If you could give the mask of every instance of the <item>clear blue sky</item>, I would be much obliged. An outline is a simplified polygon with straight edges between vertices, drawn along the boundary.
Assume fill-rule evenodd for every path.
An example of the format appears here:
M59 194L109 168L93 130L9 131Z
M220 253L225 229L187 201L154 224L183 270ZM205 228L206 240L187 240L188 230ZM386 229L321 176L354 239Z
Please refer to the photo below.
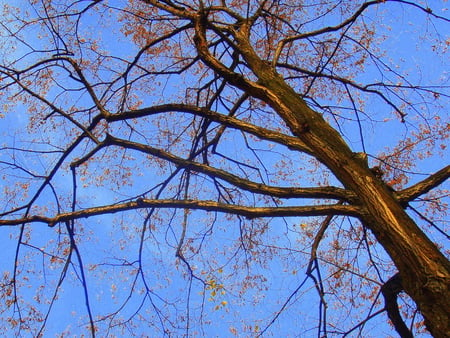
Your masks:
M164 228L165 222L152 221L156 228L146 232L142 262L150 292L145 295L139 292L145 287L142 277L136 276L142 212L131 211L120 215L96 217L83 221L84 232L79 244L86 272L90 300L94 316L114 311L127 301L119 314L122 319L132 317L139 309L144 316L138 323L138 327L123 331L100 332L98 336L127 336L131 334L155 337L162 336L160 321L156 307L162 311L160 316L171 315L172 326L184 326L180 319L189 315L193 318L203 317L203 324L192 318L190 336L231 337L233 329L244 333L243 323L263 329L304 280L309 248L298 240L305 230L301 225L307 220L299 218L271 220L266 232L261 235L260 262L256 256L249 265L245 264L248 252L237 248L236 241L240 234L240 222L236 219L230 222L223 215L219 215L211 232L206 231L211 223L210 214L195 211L189 220L188 235L196 245L202 242L202 251L192 261L193 267L204 280L214 278L225 286L214 297L209 289L204 291L200 282L186 277L188 270L174 255L181 232L182 211L178 213L172 226ZM435 42L417 39L416 29L435 30L442 32L442 41L449 41L446 26L438 21L423 21L424 15L405 6L390 4L391 12L387 10L371 10L365 18L368 22L384 11L381 30L388 34L388 39L381 45L393 59L398 60L401 70L409 69L410 79L421 84L435 84L439 76L448 85L448 59L432 57L429 50ZM52 337L67 329L72 337L85 335L86 314L85 299L80 283L80 270L74 257L46 325L45 337ZM26 259L24 267L39 273L26 280L19 292L32 303L38 285L45 284L51 286L44 293L48 296L55 288L63 267L60 263L45 267L49 259L39 249L51 250L61 238L50 228L43 224L33 224L28 247L21 246L21 257ZM309 279L288 303L286 308L267 332L267 336L317 337L318 295ZM114 198L126 199L150 180L159 181L159 170L145 167L142 175L134 175L134 185L111 190L79 184L79 196L84 206L106 204ZM373 123L363 131L366 151L374 156L386 145L403 138L413 126L393 119L387 124ZM23 132L28 122L22 105L0 119L0 147L13 146L30 149L52 149L47 144L22 144ZM19 228L0 228L1 250L0 272L12 271ZM359 314L356 308L348 318L342 309L349 303L329 300L329 320L349 328L367 315L369 300ZM39 173L54 160L54 155L40 156L1 149L0 161L9 161L13 155L18 164L28 165ZM386 337L394 333L387 325L385 313L367 322L362 337ZM445 156L425 159L417 170L422 173L431 173L444 165L442 158L448 158L448 149ZM362 151L358 128L346 123L343 129L355 151ZM0 181L1 190L24 177L19 171L7 171L4 164L0 169L8 175ZM71 192L71 178L68 171L57 175L53 183L62 191ZM103 35L109 48L123 56L125 49L114 39L115 31L111 30ZM252 154L240 149L244 140L235 138L229 142L227 151L251 158ZM374 82L379 76L376 70L368 68L356 80ZM104 166L113 166L122 163L133 165L145 160L141 155L133 153L134 161L118 159ZM367 112L378 114L382 108L378 99L367 102ZM49 189L39 201L39 205L55 204ZM274 165L283 156L267 153L266 165ZM250 286L245 294L240 296L236 278ZM352 227L350 223L338 221L334 227L343 231ZM51 134L38 136L64 139L65 135L58 130ZM356 295L369 292L373 285L369 284L354 291ZM29 30L30 38L36 47L40 44ZM95 26L95 16L84 24ZM186 330L172 328L180 337ZM85 96L72 100L82 105ZM18 48L13 55L24 53L26 49ZM324 268L324 279L333 279ZM324 239L323 246L330 244L333 238ZM254 224L255 228L263 226L257 219ZM379 256L385 257L381 248L377 248ZM137 291L130 295L132 284ZM146 320L153 321L156 326L149 325ZM381 309L378 304L371 313ZM2 316L9 316L12 312L4 312ZM248 326L247 333L238 336L250 336ZM23 60L31 63L32 56ZM300 164L300 160L293 160L294 165ZM211 276L200 272L212 271ZM259 147L258 142L252 142L252 146ZM448 121L448 116L442 116L443 121ZM271 249L276 254L270 258ZM423 176L417 175L411 182ZM257 290L262 284L265 290ZM100 168L90 168L94 172ZM202 233L207 234L202 241ZM236 269L239 273L232 276ZM443 246L448 249L448 242Z

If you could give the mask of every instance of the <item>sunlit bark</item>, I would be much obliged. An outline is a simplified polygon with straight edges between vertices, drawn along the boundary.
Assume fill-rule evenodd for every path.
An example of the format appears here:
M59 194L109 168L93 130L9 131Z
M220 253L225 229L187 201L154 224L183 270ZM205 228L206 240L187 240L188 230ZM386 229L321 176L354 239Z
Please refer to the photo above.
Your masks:
M429 117L414 106L447 98L446 87L414 85L370 48L376 44L376 28L368 28L376 15L367 11L400 4L433 20L450 21L426 7L407 1L344 1L338 5L342 17L332 16L332 24L317 28L318 21L336 8L328 4L310 4L319 14L308 22L302 22L302 5L286 5L279 1L177 1L135 0L115 5L102 0L89 3L54 4L47 0L29 5L39 14L37 19L14 15L7 36L30 52L5 60L0 68L1 99L19 112L26 107L31 131L19 135L26 142L9 141L2 149L9 158L0 161L0 171L16 188L5 187L0 214L0 227L19 228L12 274L1 284L6 309L13 309L12 327L20 334L29 319L40 324L33 333L39 336L44 330L70 266L82 287L90 335L96 336L98 327L109 321L108 330L116 325L113 320L138 292L149 300L163 334L171 334L166 324L190 336L191 320L203 321L205 296L210 291L212 300L226 288L211 277L241 254L230 254L223 266L215 268L216 253L222 250L201 252L221 216L239 235L234 244L246 257L245 269L235 263L230 279L249 268L251 259L261 260L267 268L267 256L259 258L257 249L279 251L275 238L261 245L267 229L257 224L258 218L315 217L310 228L305 222L299 225L308 254L304 281L287 298L278 312L270 314L265 328L250 328L251 334L263 334L278 318L307 280L311 280L319 298L318 335L347 334L369 322L378 296L360 296L371 304L367 317L351 329L327 325L327 295L342 297L337 290L349 291L346 301L353 304L353 286L330 286L344 271L377 289L385 297L385 308L372 316L386 312L400 336L411 336L399 310L397 298L403 290L410 296L425 319L425 326L434 337L448 337L450 330L450 262L408 210L412 210L448 238L448 233L411 205L442 185L450 176L449 165L407 187L400 185L423 156L423 147L433 156L439 142L449 138L448 126L440 127L441 116ZM140 222L135 262L121 261L121 268L135 267L128 296L115 312L95 317L82 250L85 221L104 215L120 215L129 212L138 213ZM143 253L149 240L172 249L177 271L181 260L189 286L185 314L178 315L177 304L157 295L150 285ZM20 274L29 257L20 259L25 248L61 264L60 274L44 314L25 317L21 297ZM392 111L385 119L394 119L415 129L388 154L370 155L378 167L370 168L366 153L354 153L354 144L343 130L351 124L364 147L363 128L372 128L383 115L371 117L373 97ZM115 23L113 36L124 36L131 50L102 50L90 34L82 34L83 18L93 12L106 21ZM32 244L32 230L45 225L54 229L59 243L53 252ZM49 34L50 46L35 46L20 35L35 24ZM371 60L383 79L361 84L356 76ZM190 315L195 282L202 286L201 319ZM203 211L211 225L197 226L188 239L190 212ZM388 268L371 255L373 245L380 245L392 260ZM85 196L105 186L112 192L105 204ZM338 217L349 224L347 242L339 241L342 226L332 227ZM445 213L445 191L435 202L428 212ZM142 316L145 299L128 320L119 321L118 327ZM359 272L360 249L364 247L367 270ZM132 238L136 235L124 220L119 229ZM421 103L410 102L402 90L417 94ZM328 264L328 278L321 278L321 263ZM260 285L253 281L242 287L242 293ZM418 111L414 119L404 112L405 106ZM196 271L196 264L208 265L211 271ZM293 254L302 251L294 244L285 251ZM250 222L253 233L246 234L244 223ZM168 307L176 320L162 312ZM158 243L156 229L163 234ZM152 296L165 304L159 307ZM423 119L428 130L417 123ZM288 266L297 272L303 267ZM180 317L187 322L178 327ZM228 303L222 300L216 310ZM267 221L267 227L279 227Z

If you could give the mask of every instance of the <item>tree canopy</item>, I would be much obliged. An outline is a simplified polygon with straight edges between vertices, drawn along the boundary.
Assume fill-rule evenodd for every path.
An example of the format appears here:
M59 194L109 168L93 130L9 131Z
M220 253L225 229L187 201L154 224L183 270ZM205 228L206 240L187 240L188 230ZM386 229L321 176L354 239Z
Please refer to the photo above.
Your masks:
M448 221L448 140L450 129L448 55L450 18L444 1L372 0L287 1L273 0L127 0L20 0L14 5L3 3L0 66L1 184L0 237L2 245L0 292L0 329L16 335L167 336L379 336L397 333L401 336L450 336L450 277Z

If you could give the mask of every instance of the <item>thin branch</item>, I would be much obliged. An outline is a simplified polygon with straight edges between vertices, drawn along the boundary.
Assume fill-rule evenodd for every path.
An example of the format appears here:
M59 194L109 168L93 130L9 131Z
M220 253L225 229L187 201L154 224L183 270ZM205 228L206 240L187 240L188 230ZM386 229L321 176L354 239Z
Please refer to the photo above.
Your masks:
M370 320L379 315L385 312L385 309L381 309L374 313L369 316L355 326L351 329L344 333L342 337L346 337L355 330L364 325ZM359 334L358 337L360 336Z
M409 208L415 213L423 220L427 222L427 223L441 234L447 238L447 240L450 240L450 235L449 235L443 230L439 227L438 228L437 224L424 215L418 210L410 205L408 205L408 209Z
M82 257L75 240L75 236L73 226L74 228L74 219L65 222L67 231L69 235L70 241L71 251L73 250L75 253L79 264L80 274L80 280L82 285L86 309L88 313L90 330L92 337L94 338L96 337L96 333L92 311L89 296L87 281L84 269L84 265L82 259Z
M324 236L326 231L332 220L335 215L328 215L322 222L320 227L314 239L311 249L311 254L309 263L306 271L306 275L313 280L316 289L318 293L320 298L319 313L319 322L318 331L320 336L322 330L321 326L323 326L323 332L326 337L327 324L326 323L326 316L327 304L325 299L325 295L323 281L320 272L320 268L317 256L317 251L320 243ZM312 274L315 269L317 272L317 278ZM344 201L339 201L338 204L342 205Z
M288 37L280 40L276 48L274 57L272 63L274 67L277 63L283 48L286 44L294 41L311 37L340 30L342 28L356 21L359 16L370 6L382 2L382 0L374 0L376 1L371 1L363 3L355 13L350 17L339 24L335 26L330 26L322 28L317 30Z

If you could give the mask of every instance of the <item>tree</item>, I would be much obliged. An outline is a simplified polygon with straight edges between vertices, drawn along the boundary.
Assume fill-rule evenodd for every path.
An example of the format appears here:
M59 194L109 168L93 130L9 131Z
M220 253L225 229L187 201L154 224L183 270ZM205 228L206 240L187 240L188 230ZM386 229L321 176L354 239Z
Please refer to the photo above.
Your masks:
M287 334L344 335L369 335L373 325L390 321L402 338L421 333L424 326L435 337L449 337L450 264L445 254L449 237L445 230L448 193L442 185L450 175L450 165L442 165L449 133L447 61L444 56L450 40L442 35L450 20L442 15L445 1L434 3L435 8L402 0L346 1L256 1L194 0L64 1L34 0L4 7L1 78L3 141L1 158L2 186L1 236L8 248L1 287L3 331L19 334L76 333L86 329L92 336L135 335L145 332L155 335L266 334L282 329ZM61 310L71 293L74 308ZM65 311L80 322L70 327ZM413 16L417 25L406 21Z

